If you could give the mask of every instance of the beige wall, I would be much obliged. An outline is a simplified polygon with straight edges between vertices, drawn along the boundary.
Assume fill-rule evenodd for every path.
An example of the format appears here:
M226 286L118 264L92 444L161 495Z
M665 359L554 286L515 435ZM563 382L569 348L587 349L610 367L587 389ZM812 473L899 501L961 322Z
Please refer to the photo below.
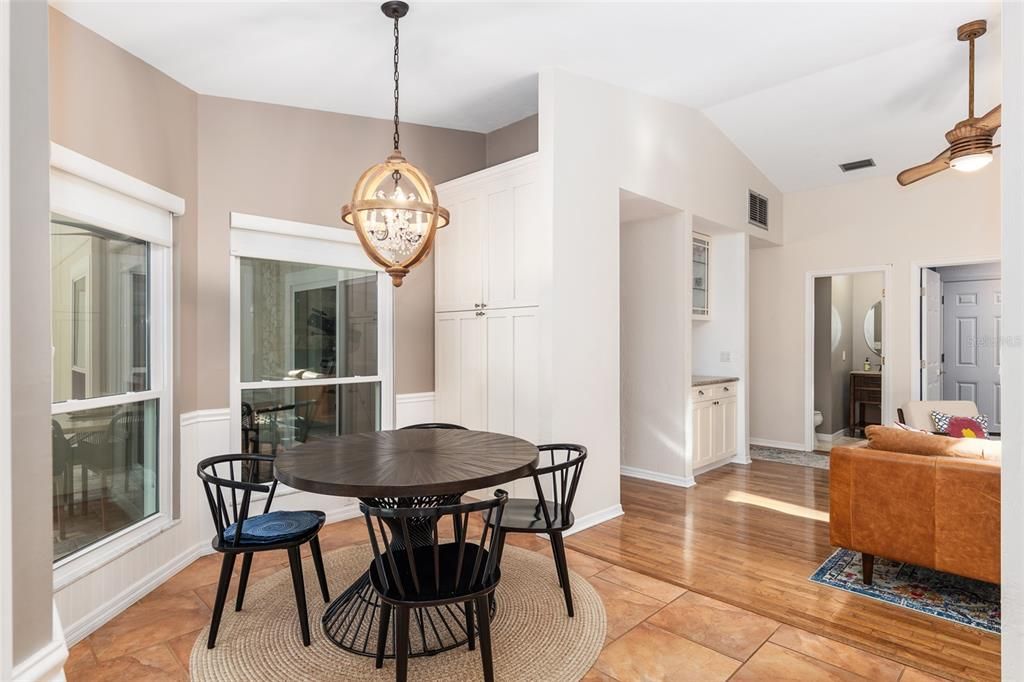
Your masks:
M805 282L807 272L835 268L893 264L892 288L886 294L893 328L887 336L887 363L891 363L894 407L910 398L911 316L911 262L998 255L1000 250L1000 208L999 161L974 175L948 171L902 189L893 178L884 177L815 190L784 195L785 245L751 251L751 438L796 444L804 442L804 356L810 349L804 349Z
M489 167L538 151L538 115L533 115L486 134L486 165Z
M228 304L229 214L233 211L324 225L340 225L340 206L350 198L351 189L364 169L382 160L391 147L391 121L213 97L199 97L199 165L200 199L198 345L205 350L198 359L198 408L224 407L228 400ZM415 270L396 293L396 390L400 393L433 391L433 259ZM438 184L485 167L485 138L481 134L415 125L402 125L402 149L409 160L420 166Z

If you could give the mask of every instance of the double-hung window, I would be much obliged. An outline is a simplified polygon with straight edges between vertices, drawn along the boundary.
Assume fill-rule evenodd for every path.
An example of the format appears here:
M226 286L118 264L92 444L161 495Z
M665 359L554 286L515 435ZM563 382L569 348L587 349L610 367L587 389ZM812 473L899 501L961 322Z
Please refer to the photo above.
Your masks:
M232 218L233 389L232 406L235 442L242 452L268 454L282 453L312 439L377 430L391 425L393 408L391 319L392 295L386 276L365 257L352 231L235 214Z
M58 571L75 573L73 563L89 554L89 564L111 558L134 543L142 530L170 517L171 449L170 331L171 327L171 210L131 195L152 196L158 203L174 205L181 200L54 145L50 215L52 388L51 424L53 464L52 491L54 523L53 548Z

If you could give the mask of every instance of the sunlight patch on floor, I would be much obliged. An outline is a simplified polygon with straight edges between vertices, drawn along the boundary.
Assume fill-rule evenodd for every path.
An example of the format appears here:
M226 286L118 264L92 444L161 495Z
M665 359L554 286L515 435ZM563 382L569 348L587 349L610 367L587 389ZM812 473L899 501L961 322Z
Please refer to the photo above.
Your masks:
M790 515L817 521L828 522L829 518L828 512L816 510L811 508L741 491L733 490L728 493L725 498L727 501L755 506Z

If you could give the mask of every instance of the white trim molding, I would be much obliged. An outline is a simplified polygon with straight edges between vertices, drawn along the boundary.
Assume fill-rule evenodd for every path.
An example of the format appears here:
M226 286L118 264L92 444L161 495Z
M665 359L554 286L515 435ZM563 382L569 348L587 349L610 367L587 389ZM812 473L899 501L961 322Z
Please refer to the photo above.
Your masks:
M50 165L54 168L115 191L144 203L158 208L177 216L183 215L185 211L185 203L184 199L157 187L144 182L123 172L94 160L51 141L50 146Z
M666 474L636 467L624 466L620 466L620 472L622 476L657 482L684 488L692 487L696 484L695 479L691 476L681 476Z
M435 418L435 392L396 394L395 428L401 428L412 424L433 422Z
M625 514L620 503L598 511L578 517L573 527L564 533L565 536L569 536L623 515Z
M795 442L781 441L751 437L750 442L751 445L802 452L806 452L804 444Z
M52 640L14 667L11 679L26 682L62 682L66 679L63 670L63 666L68 656L68 645L66 641L60 618L55 605L52 606Z

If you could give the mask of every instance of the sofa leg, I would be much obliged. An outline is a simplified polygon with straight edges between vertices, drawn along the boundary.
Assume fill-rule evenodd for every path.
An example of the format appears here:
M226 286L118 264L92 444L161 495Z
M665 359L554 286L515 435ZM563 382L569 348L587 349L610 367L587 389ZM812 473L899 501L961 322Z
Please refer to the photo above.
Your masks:
M862 580L865 585L873 585L873 579L874 555L865 553L862 553Z

